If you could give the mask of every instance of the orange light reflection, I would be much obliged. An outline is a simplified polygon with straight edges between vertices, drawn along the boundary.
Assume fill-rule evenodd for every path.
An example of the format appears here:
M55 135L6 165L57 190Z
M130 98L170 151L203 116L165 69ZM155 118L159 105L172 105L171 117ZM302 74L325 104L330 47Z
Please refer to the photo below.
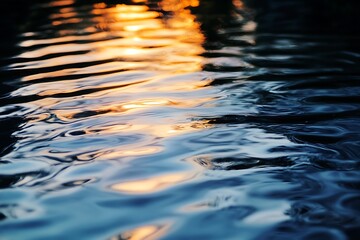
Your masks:
M126 130L127 133L132 131L137 132L141 132L145 131L150 134L156 137L169 137L178 135L191 132L198 131L202 129L212 127L207 121L199 121L197 122L173 124L139 124L121 125L108 127L103 129L104 133L113 133L120 132Z
M197 72L202 71L204 37L196 18L187 7L196 7L200 1L192 0L180 1L162 0L159 5L163 10L172 14L162 15L161 11L154 10L144 5L129 5L121 4L110 8L104 3L96 3L91 10L79 10L72 0L53 1L54 12L50 19L51 28L58 29L60 34L53 38L25 40L19 45L31 48L17 57L30 59L24 63L11 65L15 69L36 69L33 74L28 75L21 80L35 82L17 91L19 95L36 95L42 98L31 103L49 112L61 120L67 122L79 119L83 120L103 114L107 116L140 112L153 112L159 108L175 108L180 113L172 119L159 118L142 120L138 119L129 120L125 125L116 123L98 130L103 134L115 134L124 132L145 133L158 138L170 137L201 130L210 126L206 121L190 121L187 111L212 101L210 98L194 94L192 98L183 98L181 94L199 90L207 86L210 81ZM131 149L117 148L101 152L104 159L113 159L118 157L151 154L159 152L161 148L144 144ZM90 21L79 22L78 17L85 14L90 15ZM80 97L84 101L79 105L73 105ZM93 134L92 129L87 129L85 134ZM47 67L54 67L55 71L48 71ZM73 23L65 26L57 26L64 23ZM157 182L162 185L163 177ZM180 179L175 177L170 183ZM97 101L105 98L107 101Z
M67 32L65 36L49 39L27 40L19 44L24 47L46 44L44 47L31 51L27 51L20 55L21 58L37 58L53 54L68 52L69 54L48 60L35 60L24 66L20 64L11 65L15 68L27 69L57 66L74 63L118 59L124 62L134 61L147 63L147 68L157 68L162 71L185 71L192 72L201 70L202 57L198 56L205 50L201 46L204 41L204 37L200 30L200 25L187 7L199 5L199 1L185 1L163 0L160 4L164 11L172 11L171 17L161 18L161 13L150 9L144 5L130 5L120 4L107 9L106 4L98 3L94 4L91 12L93 16L92 20L93 24L87 26L77 15L76 8L68 7L61 8L50 17L54 26L70 23L75 25L79 24L78 28L83 32L89 32L89 34L73 34ZM59 6L72 4L73 0L53 1L53 5ZM88 53L71 55L70 52L88 51ZM52 77L52 72L48 72L46 77ZM75 42L86 41L86 44ZM70 30L61 29L66 32Z
M117 240L121 239L134 240L149 240L158 239L165 234L169 226L165 225L161 226L152 225L148 225L146 226L142 226L135 229L122 233L118 238L118 236L110 238L110 240Z
M55 7L65 6L74 4L75 0L56 0L58 1L54 1L49 4L50 6Z
M131 194L139 194L152 193L163 190L172 186L177 185L180 183L190 179L194 177L193 174L185 173L175 173L173 174L169 174L145 179L126 182L119 183L112 186L112 190L113 189L120 192Z
M245 8L244 7L244 5L243 0L234 0L232 1L234 6L239 9Z

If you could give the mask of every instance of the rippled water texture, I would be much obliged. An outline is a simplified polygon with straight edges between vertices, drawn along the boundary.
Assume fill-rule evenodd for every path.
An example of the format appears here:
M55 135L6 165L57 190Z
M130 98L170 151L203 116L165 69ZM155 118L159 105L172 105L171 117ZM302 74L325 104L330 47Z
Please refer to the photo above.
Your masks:
M194 0L130 1L40 0L30 4L26 20L9 34L9 41L1 40L0 105L1 140L0 149L0 239L242 239L273 240L286 239L329 240L356 239L360 234L360 162L360 38L352 34L304 33L287 31L287 23L276 25L276 15L252 18L254 9L247 9L241 1L200 1ZM267 8L280 14L284 3ZM285 33L274 33L286 25Z

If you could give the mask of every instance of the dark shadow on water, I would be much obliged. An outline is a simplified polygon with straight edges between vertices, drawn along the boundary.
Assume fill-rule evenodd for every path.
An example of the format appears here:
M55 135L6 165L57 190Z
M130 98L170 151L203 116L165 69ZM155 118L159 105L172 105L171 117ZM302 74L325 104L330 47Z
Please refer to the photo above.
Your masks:
M274 0L249 0L240 8L236 8L232 1L201 1L200 7L193 10L197 15L207 41L204 46L208 51L202 54L209 59L224 56L221 50L230 47L241 50L242 54L237 52L229 53L229 57L244 60L253 67L227 66L212 64L205 65L203 70L213 72L240 72L239 77L216 78L208 85L216 87L234 84L227 90L229 101L251 107L257 106L258 113L232 114L206 118L210 123L224 127L244 124L263 129L267 132L286 136L292 142L303 146L298 146L298 150L307 152L306 160L309 164L297 166L301 157L267 158L215 157L211 159L195 159L199 164L207 168L226 170L237 170L275 166L292 169L279 171L275 178L298 186L291 190L278 191L274 189L254 191L270 199L275 198L287 199L293 204L286 213L292 220L285 221L263 234L258 240L273 239L357 239L359 235L358 207L353 207L358 203L359 191L358 187L359 175L354 173L360 169L358 149L359 145L359 138L358 122L360 117L359 94L360 83L359 58L360 47L359 43L360 25L360 1L350 1L294 0L290 1ZM332 184L344 186L340 179L345 176L352 189L331 187ZM244 27L250 21L256 22L256 28L250 31ZM248 93L241 93L241 89L248 85L253 86L247 88ZM283 148L273 149L274 152L287 151ZM344 194L351 200L343 200ZM242 40L253 39L252 43ZM266 87L270 82L273 87ZM233 83L247 81L236 85Z
M330 34L332 35L342 33L352 35L358 35L360 32L360 25L359 27L360 17L358 13L360 6L360 2L356 0L345 1L339 0L291 0L287 1L277 0L245 0L246 5L255 10L255 20L258 25L258 31L263 32L280 33L289 32L297 34L301 33L322 34Z
M199 6L192 11L199 16L199 20L202 24L202 28L209 40L212 41L218 37L216 31L220 28L233 26L237 23L235 13L239 13L246 18L252 19L257 23L256 33L284 33L320 35L336 35L343 34L352 36L360 34L360 16L359 12L360 6L360 2L356 0L343 1L341 0L291 0L287 1L277 0L256 0L234 1L230 0L220 1L202 0ZM236 6L236 2L240 2L241 6Z
M4 59L16 54L20 52L16 45L19 40L18 36L22 31L26 24L31 11L31 5L41 1L11 0L3 0L0 4L2 10L0 16L0 27L2 36L0 39L0 53L1 51L0 60L0 108L7 109L0 113L0 157L10 152L16 140L12 135L15 131L17 131L20 124L24 122L22 116L12 117L7 117L5 116L20 109L17 107L9 107L5 108L8 104L6 99L10 99L9 93L18 88L18 86L8 83L12 80L16 80L11 76L6 76L2 70L4 63L3 64ZM5 178L1 180L8 182Z

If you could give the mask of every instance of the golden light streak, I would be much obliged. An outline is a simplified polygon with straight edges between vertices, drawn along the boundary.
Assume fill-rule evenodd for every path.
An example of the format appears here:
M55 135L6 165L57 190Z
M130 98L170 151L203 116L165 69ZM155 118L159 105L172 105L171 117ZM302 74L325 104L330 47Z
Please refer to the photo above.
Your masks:
M202 62L202 57L198 56L205 50L201 46L204 41L204 37L200 30L200 25L187 7L197 7L200 1L188 0L184 1L162 0L159 6L165 11L172 11L171 17L161 18L161 13L150 9L144 5L131 5L119 4L110 8L104 3L95 3L91 12L94 16L92 20L93 26L87 26L82 23L82 19L77 17L77 11L75 7L63 7L51 15L52 23L55 27L62 24L79 24L79 30L91 33L83 35L71 34L70 30L60 29L65 35L58 38L29 40L20 43L21 46L27 47L45 44L45 47L23 53L18 57L31 59L42 57L47 55L68 52L69 54L48 60L29 61L28 67L17 63L11 66L15 68L27 69L57 66L80 62L87 62L121 58L122 62L139 61L146 63L149 68L162 71L192 72L201 70ZM73 0L53 1L53 6L66 6L72 4ZM71 52L89 51L81 55L71 55ZM53 77L53 71L42 75L46 77ZM34 79L30 74L26 79ZM96 31L95 26L103 31ZM86 44L77 42L85 40ZM75 69L74 74L81 69Z
M18 56L30 59L25 63L11 65L15 69L38 69L56 67L54 71L35 71L21 80L26 81L40 81L19 90L18 95L37 95L43 98L31 103L38 107L46 109L62 121L69 122L80 119L132 114L139 112L152 112L162 108L191 109L212 101L210 98L202 97L195 99L176 98L170 97L199 90L209 85L210 81L194 74L202 70L204 37L196 18L188 8L198 6L199 1L189 0L184 1L164 0L159 3L162 11L156 11L144 5L129 5L121 4L111 7L104 3L96 3L86 14L92 15L89 21L80 21L80 13L73 1L54 1L54 6L59 5L51 16L50 21L55 28L62 24L71 23L69 28L60 26L58 37L51 38L26 40L19 45L32 48ZM145 133L158 138L172 137L201 130L210 126L207 122L193 121L183 117L171 121L158 119L151 122L131 121L124 126L119 124L100 130L102 134L113 134L125 132ZM131 149L115 148L101 154L104 159L115 159L119 157L153 154L163 150L159 147L148 145ZM62 107L73 101L78 91L82 92L90 89L90 92L80 96L85 102L89 101L93 104L73 107ZM134 95L130 100L120 101L121 96ZM112 100L105 103L94 99L104 97ZM154 93L154 95L142 98L142 93ZM126 74L139 75L139 78L128 78ZM59 97L51 97L57 94L65 94ZM92 134L90 130L85 130L85 134ZM162 10L172 14L163 15ZM74 33L74 29L78 30L81 34ZM58 57L46 58L54 54Z
M145 225L147 226L142 226L129 231L127 231L121 234L120 237L113 237L109 239L112 240L117 240L121 239L134 240L151 240L158 239L166 233L169 227L168 225L158 225L160 226L154 225Z
M126 182L119 183L112 186L112 190L113 189L120 192L131 194L138 194L153 193L159 191L164 190L168 188L190 179L194 177L193 175L186 172L184 173L176 173L157 176L145 179Z
M55 7L70 5L74 4L75 0L56 0L58 1L54 1L49 4L50 6Z

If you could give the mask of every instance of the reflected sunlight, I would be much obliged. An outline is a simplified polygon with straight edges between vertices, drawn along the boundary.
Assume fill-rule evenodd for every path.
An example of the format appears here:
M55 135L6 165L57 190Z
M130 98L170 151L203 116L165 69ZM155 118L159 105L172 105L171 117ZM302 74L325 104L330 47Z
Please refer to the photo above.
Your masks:
M75 0L59 0L57 1L52 1L49 5L49 6L56 7L65 6L69 5L74 4Z
M110 240L118 240L122 239L133 240L147 240L158 239L165 234L169 226L167 225L158 225L160 226L154 225L149 225L145 226L142 226L137 228L133 230L127 231L123 233L119 236L110 238Z
M244 7L244 5L243 0L234 0L232 1L234 6L239 9L245 8Z
M147 110L161 107L184 108L191 108L207 103L213 99L208 98L198 99L195 102L191 100L184 100L180 101L161 98L154 98L152 99L139 99L135 101L129 101L122 103L115 103L110 105L104 106L93 106L98 108L90 109L83 109L79 111L79 109L59 110L53 110L59 117L70 120L71 119L77 118L78 114L82 112L90 112L95 113L88 116L106 114L115 114L124 113L130 111L132 112L137 111ZM40 102L49 102L45 99ZM86 117L85 115L82 117Z
M48 112L50 117L59 122L68 124L80 121L86 125L86 121L95 121L94 127L86 127L81 130L85 138L100 134L106 135L123 134L149 135L153 139L166 138L199 131L212 126L206 121L195 121L191 119L193 111L201 106L210 106L213 98L202 95L197 96L196 92L207 88L211 81L201 72L204 59L201 55L204 51L202 44L206 41L199 24L189 8L199 6L199 0L189 0L183 1L161 0L156 7L142 5L95 3L90 8L82 9L73 1L52 1L57 6L49 16L49 29L57 33L51 38L26 39L18 45L29 49L16 56L28 60L24 63L13 63L11 67L17 70L35 70L23 77L21 81L32 81L29 85L17 90L14 94L25 96L36 95L39 99L30 103L36 108ZM81 160L94 158L106 160L119 159L129 156L140 156L156 154L163 151L164 146L153 142L146 142L135 146L110 146L103 149L98 149L90 158L88 153L79 152L77 157ZM44 120L34 113L30 118L35 126ZM156 112L178 112L176 117L168 118ZM161 178L148 186L166 185L167 180ZM181 180L176 174L168 184ZM87 21L80 20L83 13L89 15ZM193 92L194 97L182 97ZM117 189L125 189L124 185L118 185ZM116 121L109 124L105 122L110 119ZM137 117L129 120L132 114Z
M164 190L171 187L175 185L178 186L180 183L193 178L194 174L186 172L184 173L176 173L159 176L156 176L151 178L126 182L118 183L112 186L112 189L121 192L129 194L140 194L153 193L159 191Z
M150 10L148 6L142 5L130 5L120 4L110 7L103 3L95 3L90 13L93 15L91 23L83 22L79 16L76 6L72 5L73 1L54 1L53 4L66 4L65 8L60 8L50 16L51 24L57 28L70 23L79 29L78 33L87 33L86 35L80 34L67 34L58 38L26 40L18 45L23 46L33 46L44 45L44 47L22 53L19 57L33 60L26 65L13 63L12 68L27 69L51 67L80 62L109 61L118 60L123 63L140 62L146 63L143 69L177 72L192 72L201 70L203 58L199 56L204 50L202 46L204 37L200 29L200 25L187 7L197 7L200 1L192 0L182 1L162 0L159 4L163 11L171 13L164 16L159 11ZM56 56L49 61L35 59L62 52L68 52L66 56ZM41 77L57 77L51 72L47 72ZM80 56L71 52L88 51ZM82 68L74 68L73 75ZM35 78L31 75L28 75L25 80ZM85 44L80 42L85 40Z
M193 132L208 128L212 126L206 121L200 121L196 122L185 123L171 124L160 123L146 124L136 124L126 125L126 129L122 125L109 127L108 129L104 129L104 133L113 133L126 130L128 132L145 132L153 136L160 138L170 137Z
M238 239L242 240L261 239L360 239L359 165L360 155L360 27L354 20L360 20L355 4L360 8L360 1L322 0L16 0L0 0L3 12L0 16L2 34L0 53L0 239L66 240L71 239L145 240L158 239Z

